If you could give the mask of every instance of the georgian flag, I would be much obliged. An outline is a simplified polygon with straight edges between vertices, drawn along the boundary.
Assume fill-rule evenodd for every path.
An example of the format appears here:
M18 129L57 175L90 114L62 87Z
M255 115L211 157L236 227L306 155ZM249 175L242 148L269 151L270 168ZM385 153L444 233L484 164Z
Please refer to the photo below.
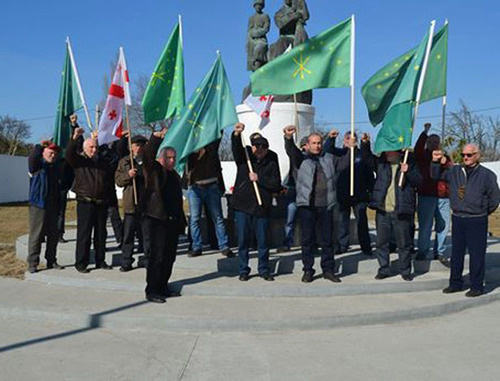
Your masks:
M118 63L117 64L112 83L109 90L104 110L101 116L98 128L98 141L100 145L106 144L121 138L123 130L123 119L122 115L124 103L127 105L131 105L131 100L129 86L129 78L123 48L120 47Z
M243 101L247 106L260 116L261 120L259 127L259 130L263 128L268 124L270 120L270 116L271 106L273 102L274 98L272 95L266 96L254 96L251 94Z

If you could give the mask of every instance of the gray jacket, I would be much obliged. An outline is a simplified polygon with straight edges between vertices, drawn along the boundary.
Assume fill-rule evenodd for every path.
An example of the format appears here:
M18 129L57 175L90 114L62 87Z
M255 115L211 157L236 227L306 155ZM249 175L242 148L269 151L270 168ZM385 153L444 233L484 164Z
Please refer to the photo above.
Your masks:
M479 165L467 175L465 169L462 165L456 165L448 169L443 168L440 163L431 162L431 178L438 180L444 180L448 182L450 187L450 204L454 215L465 217L480 216L484 216L490 214L495 211L500 202L500 191L497 182L496 175L491 171L483 166ZM459 188L464 189L463 196L460 196Z
M291 139L285 139L285 149L291 161L291 165L296 184L296 202L298 207L303 206L311 206L311 201L314 196L313 194L314 188L316 166L319 161L325 175L327 184L327 207L329 210L333 208L337 202L336 189L337 173L349 166L349 154L339 157L328 153L324 153L316 156L302 153Z

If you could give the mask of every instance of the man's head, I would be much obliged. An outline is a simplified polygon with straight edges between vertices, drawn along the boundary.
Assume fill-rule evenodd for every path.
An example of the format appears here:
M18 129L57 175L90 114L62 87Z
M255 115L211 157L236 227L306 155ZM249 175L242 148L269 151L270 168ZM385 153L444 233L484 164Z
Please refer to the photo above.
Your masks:
M176 151L174 148L170 147L164 147L160 152L158 160L160 163L166 170L171 171L175 168L176 162Z
M385 152L385 156L388 163L394 164L398 163L400 160L400 151L389 151Z
M56 161L58 153L59 153L60 149L55 143L48 143L47 145L43 146L43 149L42 156L45 161L49 163L53 163Z
M439 136L440 135L434 134L429 135L426 145L428 151L432 151L431 152L439 149L441 141L441 140Z
M479 160L480 160L481 154L478 147L474 144L468 144L463 147L461 155L463 158L465 166L469 167L473 167L478 164Z
M96 155L98 147L96 139L89 138L84 141L83 146L83 151L87 157L92 158Z
M253 5L257 13L261 13L265 6L265 0L254 0L254 5Z
M344 134L343 143L344 147L348 147L349 146L349 142L351 138L351 133L352 132L348 131ZM357 144L357 135L358 134L354 133L354 136L356 144Z
M263 137L258 137L260 138L255 138L251 140L253 154L259 159L263 158L267 155L269 146L268 140Z
M313 155L318 155L320 154L322 150L323 138L321 134L316 132L312 132L314 133L309 134L307 139L307 143L305 147L306 151Z
M142 156L144 148L145 143L146 145L147 139L143 136L139 135L137 135L133 137L132 136L131 143L132 152L134 156Z
M255 149L256 149L254 145L253 144L254 140L259 139L264 137L259 132L255 132L251 134L249 138L252 150L252 153L256 154L255 153Z

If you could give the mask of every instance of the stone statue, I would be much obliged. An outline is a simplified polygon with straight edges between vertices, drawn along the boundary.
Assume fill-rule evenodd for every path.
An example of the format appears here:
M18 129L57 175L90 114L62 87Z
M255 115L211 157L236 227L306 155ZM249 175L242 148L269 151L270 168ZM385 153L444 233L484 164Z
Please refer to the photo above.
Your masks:
M259 67L267 63L268 43L266 36L270 28L270 16L262 12L265 6L265 0L254 0L254 6L256 13L250 17L248 24L247 42L246 46L247 56L247 70L254 72Z

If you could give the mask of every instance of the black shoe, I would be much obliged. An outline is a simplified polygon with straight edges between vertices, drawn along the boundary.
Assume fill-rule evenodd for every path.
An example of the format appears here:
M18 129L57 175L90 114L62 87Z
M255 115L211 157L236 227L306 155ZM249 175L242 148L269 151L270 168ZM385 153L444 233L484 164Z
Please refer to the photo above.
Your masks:
M335 253L337 255L343 254L347 252L348 250L348 248L340 248L336 250Z
M37 267L29 267L28 270L29 273L32 274L37 273L38 271Z
M402 275L403 280L407 281L411 281L413 280L413 276L410 274L404 274L406 275Z
M323 278L331 281L335 283L341 283L341 281L340 277L339 277L332 272L328 271L323 273Z
M231 249L227 248L227 249L222 250L221 254L224 256L230 258L228 257L233 257L235 256L234 251L233 253Z
M58 241L60 243L67 243L68 241L66 239L65 240L63 236L61 236Z
M265 273L259 276L261 277L261 278L266 281L273 281L275 280L273 276L269 273Z
M113 267L109 265L105 262L102 263L98 265L96 265L96 269L112 270L113 268Z
M148 302L159 303L164 303L166 302L166 298L164 296L156 295L146 295L146 300L150 301Z
M483 291L472 289L471 289L464 295L467 297L477 297L483 295L484 293Z
M128 272L132 270L132 266L121 266L119 269L120 272Z
M86 268L82 268L84 269L77 269L77 270L79 273L86 274L90 273L90 270Z
M188 257L197 257L202 255L202 250L193 250L195 251L191 251L188 253Z
M173 290L169 288L168 288L166 292L165 291L165 296L166 298L179 297L181 296L181 293L177 291Z
M449 259L442 255L439 255L438 257L438 261L444 266L448 268L451 268L451 263Z
M305 283L311 283L313 281L314 277L314 270L310 271L305 271L302 277L301 281Z
M243 273L245 274L240 274L239 276L239 280L242 281L248 281L250 279L249 274Z
M377 273L377 275L375 277L376 280L382 280L390 277L390 275L381 273Z
M64 266L59 265L57 262L53 262L55 263L47 264L47 269L55 269L60 270L64 269Z
M420 261L425 261L429 260L426 255L425 255L422 253L417 251L416 253L415 251L415 260Z
M363 250L362 253L363 255L370 256L370 257L373 256L373 252L370 248L369 250Z
M463 290L455 288L454 288L450 286L447 287L442 290L443 293L448 294L460 292Z
M285 253L291 251L291 248L287 246L282 246L277 249L277 253Z

